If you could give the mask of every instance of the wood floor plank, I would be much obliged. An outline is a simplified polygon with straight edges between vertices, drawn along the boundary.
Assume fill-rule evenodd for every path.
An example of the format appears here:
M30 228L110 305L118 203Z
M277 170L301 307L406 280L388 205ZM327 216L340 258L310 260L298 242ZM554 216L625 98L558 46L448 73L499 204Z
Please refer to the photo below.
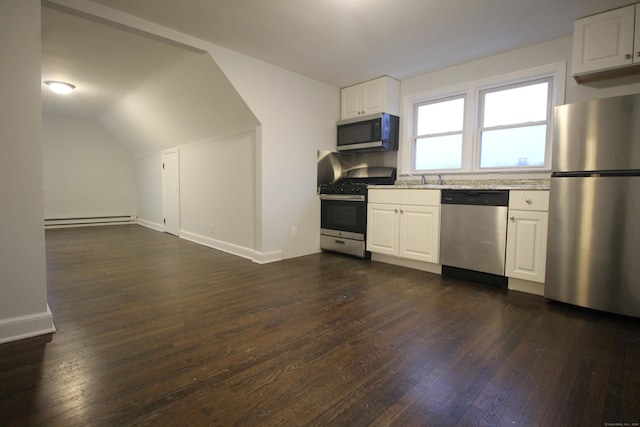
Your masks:
M58 333L0 345L0 426L119 426L136 425L347 426L594 425L640 422L640 321L548 302L540 297L336 254L323 253L262 265L136 225L46 230L48 296Z

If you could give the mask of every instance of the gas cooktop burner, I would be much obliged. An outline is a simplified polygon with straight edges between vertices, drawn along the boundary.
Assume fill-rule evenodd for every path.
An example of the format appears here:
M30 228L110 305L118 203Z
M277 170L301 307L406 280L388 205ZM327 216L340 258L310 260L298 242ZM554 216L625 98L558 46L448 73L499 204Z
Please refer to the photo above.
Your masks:
M375 184L392 185L395 183L396 173L396 169L392 167L362 167L349 170L340 178L333 183L320 185L320 194L359 194L366 195L367 186Z

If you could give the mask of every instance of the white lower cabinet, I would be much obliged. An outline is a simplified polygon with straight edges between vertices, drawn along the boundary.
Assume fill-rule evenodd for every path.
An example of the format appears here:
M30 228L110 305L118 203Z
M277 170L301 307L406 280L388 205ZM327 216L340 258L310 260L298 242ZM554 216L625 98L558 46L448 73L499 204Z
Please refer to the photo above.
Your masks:
M509 218L507 232L506 275L510 278L520 279L532 282L543 283L545 278L548 218L548 191L512 191L510 195L509 208Z
M367 250L377 255L386 262L402 265L409 263L413 267L432 266L439 263L440 233L440 190L422 189L390 189L372 188L368 191L367 220ZM543 295L546 263L549 196L549 191L510 190L507 233L506 264L505 273L509 280L508 289ZM440 273L429 268L425 271Z
M399 250L399 225L400 219L399 214L399 206L386 204L368 203L367 208L367 241L366 245L368 251L389 255L393 255L398 256Z
M370 189L369 194L367 229L367 250L376 253L432 263L439 263L439 233L440 223L439 190Z

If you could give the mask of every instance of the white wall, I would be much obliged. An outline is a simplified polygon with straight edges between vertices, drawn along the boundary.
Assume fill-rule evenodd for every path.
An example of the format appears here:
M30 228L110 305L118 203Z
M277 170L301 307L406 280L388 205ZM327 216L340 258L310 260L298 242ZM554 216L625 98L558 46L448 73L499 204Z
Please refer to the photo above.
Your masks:
M40 0L2 0L0 4L0 57L4 58L0 63L0 138L2 150L0 157L0 198L2 204L0 218L0 342L8 341L55 331L47 304L45 265L45 248L43 220L41 135L42 128L40 90L40 51L41 47L40 26Z
M130 152L97 121L88 119L48 114L43 114L43 166L44 188L44 214L46 219L136 215L136 181L134 160Z
M256 213L256 183L254 167L256 154L255 131L241 133L207 142L180 147L180 236L250 258L254 258Z
M88 2L78 1L72 4L64 0L54 0L84 12L208 52L260 123L256 133L256 165L243 165L239 167L255 167L257 175L256 184L256 262L263 262L299 256L319 251L320 206L316 192L317 168L317 150L330 150L335 148L335 123L339 118L340 92L337 88L162 26ZM299 234L293 238L291 230L295 225Z
M259 159L262 170L259 185L259 234L261 238L258 247L267 260L274 258L289 258L319 251L320 206L316 192L317 170L317 150L335 150L335 123L339 119L340 95L339 89L223 48L208 44L207 49L262 124L261 141L259 148ZM298 227L298 236L292 237L291 227Z
M516 72L532 68L565 61L567 65L565 92L565 103L571 103L594 99L640 92L640 80L637 76L623 79L616 79L589 85L578 85L571 76L572 36L568 36L541 43L483 58L436 71L415 76L401 81L401 97L403 101L403 115L412 114L408 99L418 94L448 88L460 84ZM401 129L401 140L406 142L401 147L398 159L408 166L410 153L403 149L411 133L406 129Z
M136 158L136 184L137 206L138 223L147 227L160 231L164 231L163 218L162 169L162 156L160 152L159 152Z
M401 97L423 92L448 87L462 83L496 76L563 61L567 61L566 96L567 103L640 92L640 81L638 77L626 79L615 79L590 85L578 85L571 76L572 36L568 36L483 58L436 71L418 75L401 81Z
M195 144L189 144L179 147L180 213L180 237L251 259L259 258L260 254L256 251L257 197L256 179L257 131L253 130ZM161 152L136 158L138 214L138 224L160 231L164 231L163 218L162 157Z

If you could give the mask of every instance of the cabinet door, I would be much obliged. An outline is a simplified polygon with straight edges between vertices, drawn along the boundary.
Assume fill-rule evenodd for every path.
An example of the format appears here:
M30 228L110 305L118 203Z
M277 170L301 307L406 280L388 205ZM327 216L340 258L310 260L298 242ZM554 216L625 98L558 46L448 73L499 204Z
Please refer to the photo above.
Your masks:
M439 207L425 206L412 206L402 205L400 209L399 253L400 257L429 262L434 263L438 263L439 259Z
M367 251L397 256L398 252L399 209L398 205L381 204L369 203L367 211Z
M385 112L386 98L386 83L384 79L378 79L363 84L362 90L363 106L363 114L367 115L368 114L380 113Z
M573 74L576 75L631 65L633 61L634 24L636 12L635 5L626 7L577 20L574 24L573 65Z
M362 87L358 85L342 89L341 94L341 119L347 119L357 117L362 114Z
M510 210L507 234L506 276L536 282L544 283L546 260L548 213L544 212Z

